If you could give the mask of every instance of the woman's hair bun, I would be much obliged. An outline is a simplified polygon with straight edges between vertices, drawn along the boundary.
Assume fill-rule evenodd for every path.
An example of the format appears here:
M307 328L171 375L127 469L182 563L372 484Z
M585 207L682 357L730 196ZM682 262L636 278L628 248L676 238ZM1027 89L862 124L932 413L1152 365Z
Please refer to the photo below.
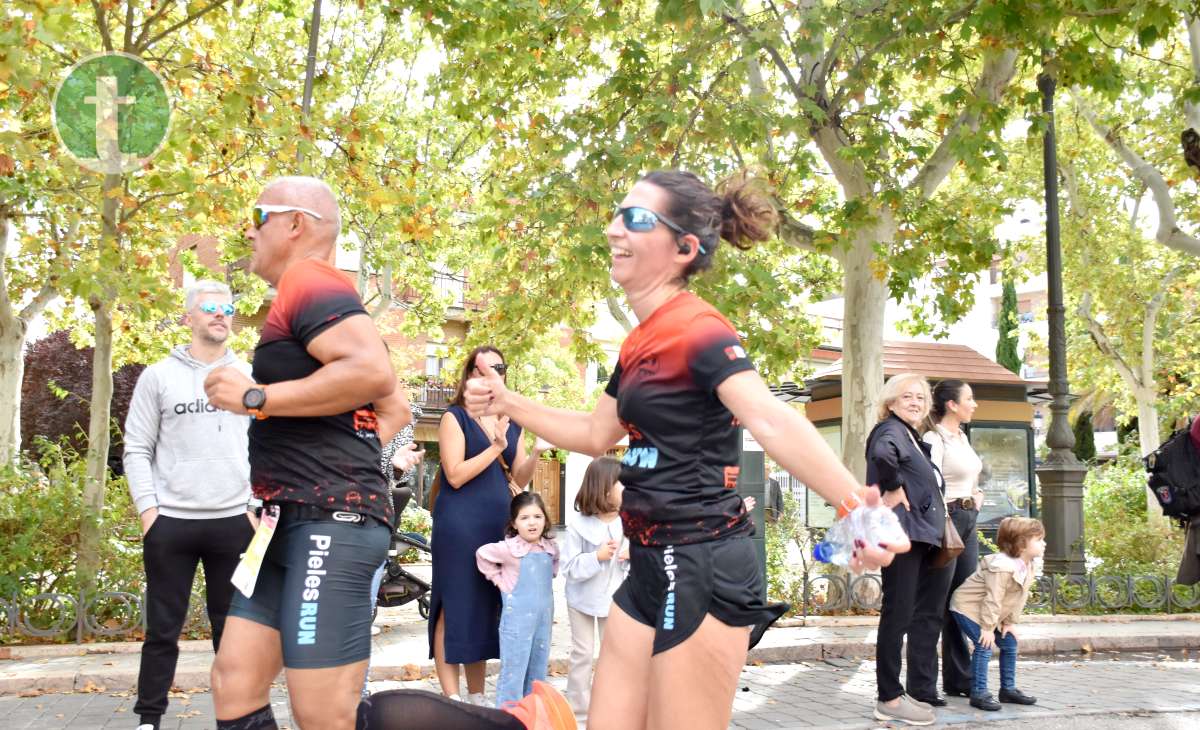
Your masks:
M720 237L742 250L750 249L755 242L764 241L772 237L777 229L779 217L772 199L772 191L766 181L743 170L730 177L720 184L717 191L722 199Z

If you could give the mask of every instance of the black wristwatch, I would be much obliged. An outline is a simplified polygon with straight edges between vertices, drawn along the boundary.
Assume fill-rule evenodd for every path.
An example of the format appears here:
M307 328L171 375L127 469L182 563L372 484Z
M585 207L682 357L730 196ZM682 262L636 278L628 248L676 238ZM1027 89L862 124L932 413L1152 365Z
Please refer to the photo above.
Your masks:
M262 408L265 406L266 398L266 393L264 388L258 387L251 387L244 392L242 399L243 405L247 410L255 419L260 420L267 418L267 415L262 412Z

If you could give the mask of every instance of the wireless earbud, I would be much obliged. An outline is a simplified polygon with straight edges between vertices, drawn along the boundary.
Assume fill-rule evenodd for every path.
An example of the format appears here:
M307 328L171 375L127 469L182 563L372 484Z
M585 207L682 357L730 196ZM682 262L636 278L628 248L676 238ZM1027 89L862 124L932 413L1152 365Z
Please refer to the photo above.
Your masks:
M689 244L680 242L676 245L678 245L678 253L686 255L691 253L691 248Z

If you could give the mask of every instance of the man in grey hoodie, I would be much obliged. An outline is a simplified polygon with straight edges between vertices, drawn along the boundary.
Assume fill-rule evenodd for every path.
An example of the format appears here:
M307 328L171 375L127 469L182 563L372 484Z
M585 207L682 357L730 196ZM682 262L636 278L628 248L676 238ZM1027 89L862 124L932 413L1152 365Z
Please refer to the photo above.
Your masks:
M178 658L178 640L185 620L197 563L204 563L207 610L211 625L214 649L219 646L233 592L230 578L254 531L249 481L247 418L210 405L204 389L205 377L216 368L229 366L249 374L250 367L226 349L233 311L229 287L217 281L199 281L187 290L185 321L192 333L190 344L177 346L168 357L144 370L136 385L125 425L124 464L131 494L142 523L144 564L147 578L146 635L142 650L135 711L140 717L139 730L157 730L166 708Z

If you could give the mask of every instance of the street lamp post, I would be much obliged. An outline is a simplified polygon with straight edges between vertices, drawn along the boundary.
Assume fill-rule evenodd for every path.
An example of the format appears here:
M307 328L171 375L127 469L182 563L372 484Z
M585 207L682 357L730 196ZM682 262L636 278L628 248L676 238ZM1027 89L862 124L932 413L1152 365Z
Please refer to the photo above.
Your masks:
M1065 310L1063 300L1061 243L1060 239L1054 106L1055 78L1044 69L1038 78L1038 86L1042 94L1042 109L1047 122L1043 148L1046 209L1048 304L1049 385L1051 418L1046 440L1049 454L1037 472L1042 494L1042 513L1046 529L1045 570L1052 573L1081 574L1085 571L1083 544L1083 484L1087 469L1073 454L1074 435L1068 423L1069 387L1066 358Z

